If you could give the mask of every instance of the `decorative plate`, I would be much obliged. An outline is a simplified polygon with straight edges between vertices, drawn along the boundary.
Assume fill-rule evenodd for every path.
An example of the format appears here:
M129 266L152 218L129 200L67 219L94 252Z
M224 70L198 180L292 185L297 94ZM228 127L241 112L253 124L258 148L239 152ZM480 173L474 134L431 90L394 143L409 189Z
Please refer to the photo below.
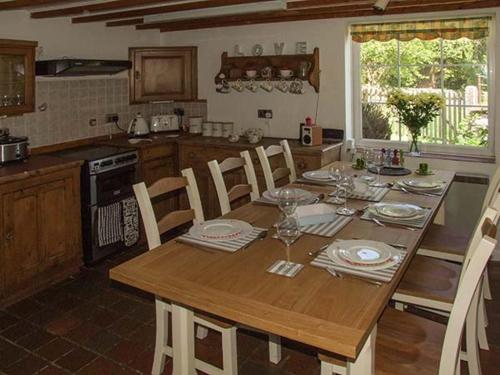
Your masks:
M377 214L388 217L393 218L412 219L422 214L422 208L418 206L410 204L394 203L375 203L372 207Z
M412 179L410 180L406 180L400 181L407 187L408 187L416 189L434 189L441 188L441 183L440 183L436 181L426 180L416 179Z
M392 267L400 261L399 252L392 247L382 242L366 240L347 240L345 241L339 241L334 243L326 249L327 256L333 261L344 267L354 269L378 270Z
M313 171L303 172L302 177L306 179L313 180L327 181L332 179L329 173L329 171L325 170L315 170L317 171Z
M316 196L314 194L306 190L296 188L295 191L296 196L299 201L313 200ZM276 189L267 190L263 192L263 197L266 199L273 201L278 201L281 188L274 188Z
M193 225L189 230L189 234L197 239L211 241L225 241L247 236L251 233L253 228L250 224L240 220L222 219L211 220L198 224Z

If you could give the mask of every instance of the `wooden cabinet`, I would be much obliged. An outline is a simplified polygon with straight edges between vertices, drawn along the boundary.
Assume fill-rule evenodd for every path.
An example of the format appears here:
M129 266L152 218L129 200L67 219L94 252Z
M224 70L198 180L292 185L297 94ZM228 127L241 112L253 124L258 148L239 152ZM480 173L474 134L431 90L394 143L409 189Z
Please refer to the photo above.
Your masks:
M145 103L154 101L173 100L196 100L198 95L197 82L197 47L153 47L149 48L129 48L129 55L133 65L130 73L130 103Z
M0 185L0 239L0 305L8 304L35 292L52 283L62 279L77 271L82 262L80 214L80 170L80 166Z
M37 42L24 41L0 39L0 115L17 115L28 112L33 112L35 105L35 50L37 46Z

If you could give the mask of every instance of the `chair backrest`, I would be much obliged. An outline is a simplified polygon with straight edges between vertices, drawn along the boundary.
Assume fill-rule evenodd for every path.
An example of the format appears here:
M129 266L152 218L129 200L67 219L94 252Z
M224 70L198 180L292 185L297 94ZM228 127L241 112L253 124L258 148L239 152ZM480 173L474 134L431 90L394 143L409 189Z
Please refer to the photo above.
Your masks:
M491 203L494 198L494 194L497 193L500 187L500 166L499 164L496 168L496 169L494 174L490 180L487 191L484 198L482 208L483 209L480 211L484 211L489 205L493 205Z
M228 158L220 163L215 160L210 161L208 164L216 189L220 205L222 215L228 214L231 210L231 203L236 200L250 194L251 201L258 199L259 195L258 185L252 160L248 151L244 151L240 153L241 157L234 157ZM246 176L247 184L239 184L234 186L228 191L222 174L243 168Z
M484 271L488 261L496 245L496 225L489 219L485 219L481 224L481 232L482 236L468 262L464 262L465 271L461 282L458 288L446 330L440 362L439 375L455 375L461 347L461 340L465 322L470 309L477 309L474 312L476 315L478 306L472 305L473 299L477 299L479 291L479 286Z
M256 150L264 174L267 190L274 189L275 187L275 181L279 180L288 176L290 184L297 179L295 167L292 154L287 140L282 140L279 145L272 145L265 149L261 146L257 147ZM286 168L278 168L272 172L269 158L282 154L285 158Z
M144 181L133 186L134 191L139 207L143 221L149 248L150 250L161 245L161 240L160 236L164 233L181 225L191 222L195 223L204 221L204 217L198 189L193 171L191 168L182 170L182 177L170 177L162 178L153 183L150 187L146 187ZM185 188L191 209L174 211L162 217L157 223L151 200L152 199L161 195Z

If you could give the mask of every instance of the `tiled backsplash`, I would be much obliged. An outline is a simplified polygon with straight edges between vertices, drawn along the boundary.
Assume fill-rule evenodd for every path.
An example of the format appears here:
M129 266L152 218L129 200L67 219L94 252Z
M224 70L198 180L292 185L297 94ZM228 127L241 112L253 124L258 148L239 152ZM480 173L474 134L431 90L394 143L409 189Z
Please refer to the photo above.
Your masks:
M202 116L206 118L207 108L205 102L181 102L161 104L130 105L128 97L128 78L100 78L98 79L84 79L64 80L60 79L42 80L36 80L36 112L17 117L10 117L0 121L0 127L8 127L12 135L29 137L30 147L35 147L79 139L120 132L116 125L105 123L106 114L118 113L120 119L119 124L122 129L126 129L129 123L139 111L149 122L151 115L173 113L173 108L183 108L185 112L185 118L192 116ZM89 119L97 119L97 125L93 127L89 126ZM41 111L37 108L47 102L47 111Z

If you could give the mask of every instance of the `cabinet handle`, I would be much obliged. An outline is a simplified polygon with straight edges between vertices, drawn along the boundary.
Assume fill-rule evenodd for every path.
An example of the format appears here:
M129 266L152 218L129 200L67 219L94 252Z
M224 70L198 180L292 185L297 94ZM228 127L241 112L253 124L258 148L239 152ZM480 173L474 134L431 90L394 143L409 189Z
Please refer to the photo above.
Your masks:
M140 80L141 79L141 75L139 71L135 71L135 78L136 80Z
M12 232L8 232L5 237L5 238L7 241L11 241L13 238L14 237Z
M195 156L196 156L194 152L189 152L188 154L189 158L195 158Z

